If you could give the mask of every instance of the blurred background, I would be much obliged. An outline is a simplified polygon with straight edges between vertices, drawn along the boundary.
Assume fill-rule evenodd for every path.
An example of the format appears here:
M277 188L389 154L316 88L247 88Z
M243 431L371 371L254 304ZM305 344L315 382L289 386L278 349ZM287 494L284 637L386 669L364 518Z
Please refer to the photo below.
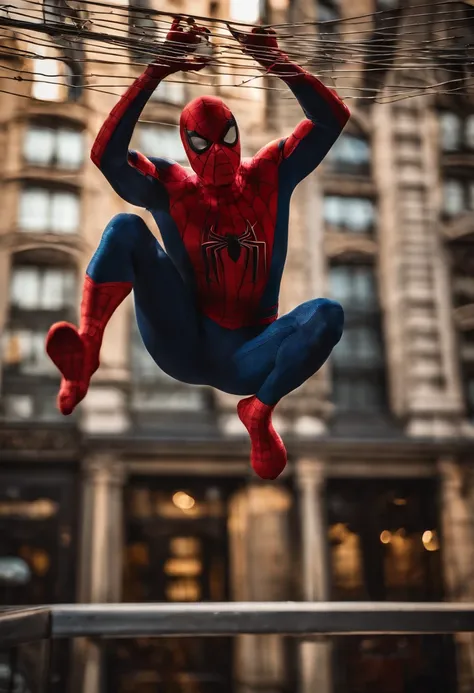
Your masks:
M2 345L0 379L0 602L3 606L62 602L284 600L474 601L474 99L472 73L473 3L380 0L142 0L107 3L66 0L18 0L0 8L0 324ZM346 99L353 117L321 167L304 181L293 196L288 259L282 288L281 313L314 296L333 296L346 308L346 331L327 367L279 404L274 419L288 446L289 468L277 482L263 483L250 472L248 438L235 413L236 397L175 382L157 368L141 344L130 299L115 314L106 333L99 370L84 402L72 417L62 418L54 406L59 377L44 353L44 335L55 320L76 321L83 274L108 220L121 210L140 213L159 237L151 215L122 202L88 158L92 142L119 96L152 56L154 42L162 40L175 12L198 14L212 32L216 58L202 74L175 75L156 89L136 129L132 146L147 154L185 161L177 124L182 106L196 94L218 93L232 109L239 123L246 157L272 139L289 133L302 115L285 86L259 73L232 42L222 21L276 24L282 47ZM374 637L287 639L277 636L244 636L231 640L181 639L62 643L54 648L52 691L86 693L421 693L474 692L474 639L464 637Z

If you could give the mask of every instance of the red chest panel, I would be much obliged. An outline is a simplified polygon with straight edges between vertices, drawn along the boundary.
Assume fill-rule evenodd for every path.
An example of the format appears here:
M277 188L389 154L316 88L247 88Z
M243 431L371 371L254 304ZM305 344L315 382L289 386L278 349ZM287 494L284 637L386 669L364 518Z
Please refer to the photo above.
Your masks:
M172 185L167 187L170 193L170 213L178 227L182 239L194 269L197 285L199 307L203 313L223 326L232 329L264 322L259 317L259 305L267 283L273 248L277 203L277 166L266 172L274 174L265 176L265 180L252 180L253 176L249 173L244 183L232 190L204 189L190 182L186 187L179 185L174 191Z

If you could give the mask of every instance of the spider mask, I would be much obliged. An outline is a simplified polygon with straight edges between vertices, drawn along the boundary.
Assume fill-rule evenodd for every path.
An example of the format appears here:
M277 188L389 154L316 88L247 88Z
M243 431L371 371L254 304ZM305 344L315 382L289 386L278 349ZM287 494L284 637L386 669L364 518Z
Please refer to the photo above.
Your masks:
M196 98L185 107L180 117L180 132L182 141L191 166L204 185L211 186L223 186L231 184L235 178L240 166L241 152L238 128L230 109L218 97L207 96Z

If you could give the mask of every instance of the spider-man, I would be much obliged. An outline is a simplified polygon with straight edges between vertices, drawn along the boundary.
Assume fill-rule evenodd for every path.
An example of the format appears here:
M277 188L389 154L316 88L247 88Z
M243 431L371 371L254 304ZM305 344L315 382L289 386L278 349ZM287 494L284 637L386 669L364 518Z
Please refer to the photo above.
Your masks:
M274 33L261 29L245 34L231 30L244 52L255 58L266 71L283 79L298 100L306 117L289 136L270 143L249 160L241 160L240 132L231 111L218 97L198 97L185 107L180 118L181 139L193 171L162 158L149 158L128 148L136 122L152 93L162 79L179 70L197 70L205 66L208 59L194 51L207 31L190 21L186 30L177 18L168 35L158 62L152 63L120 99L103 126L93 146L91 157L123 200L150 211L162 233L164 251L139 215L120 214L110 221L86 273L79 329L67 323L54 324L47 337L47 352L63 375L57 404L63 414L70 414L87 393L91 377L97 369L104 330L113 312L133 288L138 325L145 346L159 367L177 380L193 384L205 384L236 395L250 395L238 403L238 415L250 434L252 467L261 478L275 479L286 466L287 455L283 442L272 426L271 415L277 402L319 370L342 335L344 316L340 304L327 299L311 299L277 320L279 288L286 257L290 198L295 186L317 167L341 133L350 113L335 93L292 61L279 48Z

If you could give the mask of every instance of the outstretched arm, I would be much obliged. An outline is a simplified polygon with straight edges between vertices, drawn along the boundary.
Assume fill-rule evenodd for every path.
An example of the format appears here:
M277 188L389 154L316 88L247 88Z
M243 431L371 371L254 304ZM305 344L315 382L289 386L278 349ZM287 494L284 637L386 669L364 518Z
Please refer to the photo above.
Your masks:
M91 151L91 159L102 172L116 192L126 201L141 207L160 207L160 201L166 199L165 181L173 177L173 168L178 176L182 169L178 164L174 163L163 169L159 168L141 153L128 150L135 126L150 96L164 78L180 70L198 70L205 66L205 61L191 60L184 56L200 42L201 28L193 25L187 32L181 28L179 18L174 22L165 42L158 62L150 64L145 71L127 90L113 109L103 125L95 141Z
M333 90L325 86L322 82L295 63L279 49L274 33L258 29L249 34L241 34L231 29L234 36L239 40L245 52L249 53L265 68L267 73L279 77L288 85L300 104L306 117L295 129L290 136L271 143L265 147L256 155L257 160L263 156L267 159L270 154L280 157L281 165L285 167L285 173L290 179L292 185L296 185L319 165L341 133L350 116L350 111Z

